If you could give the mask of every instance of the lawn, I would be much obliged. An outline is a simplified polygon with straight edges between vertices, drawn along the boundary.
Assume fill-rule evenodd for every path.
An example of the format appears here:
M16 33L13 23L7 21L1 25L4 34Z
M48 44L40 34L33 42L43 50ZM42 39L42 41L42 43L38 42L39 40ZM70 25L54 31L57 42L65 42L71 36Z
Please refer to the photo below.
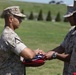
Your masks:
M30 21L24 20L21 25L19 29L16 30L16 31L22 40L27 46L33 50L37 49L38 48L39 48L45 51L46 52L50 50L51 50L56 47L62 42L70 27L69 23L59 22L53 22L37 21ZM60 75L62 74L63 66L63 62L59 60L55 59L57 60L46 61L46 62L43 66L39 67L27 67L26 70L26 74L29 75ZM2 32L4 24L4 22L1 18L0 20L0 33Z

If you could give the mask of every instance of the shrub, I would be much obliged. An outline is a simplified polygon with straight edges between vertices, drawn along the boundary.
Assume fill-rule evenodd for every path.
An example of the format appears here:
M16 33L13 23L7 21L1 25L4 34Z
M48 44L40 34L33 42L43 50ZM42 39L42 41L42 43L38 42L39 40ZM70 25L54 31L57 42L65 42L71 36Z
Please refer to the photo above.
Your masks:
M34 18L33 12L31 12L28 18L29 20L33 20Z
M21 13L25 14L24 13L24 10L22 8Z
M37 19L38 21L43 20L43 13L41 9L40 11Z
M67 18L64 18L63 22L64 20L64 22L68 22Z
M52 20L51 13L49 10L46 18L46 21L51 21Z
M61 20L60 12L58 12L56 17L55 20L56 22L60 22Z

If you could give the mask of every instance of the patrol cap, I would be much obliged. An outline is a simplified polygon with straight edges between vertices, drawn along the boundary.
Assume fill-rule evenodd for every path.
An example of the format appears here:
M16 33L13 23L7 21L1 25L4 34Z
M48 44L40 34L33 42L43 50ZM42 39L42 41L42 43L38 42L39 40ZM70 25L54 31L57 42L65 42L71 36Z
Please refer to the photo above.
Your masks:
M19 6L12 6L5 8L3 11L2 16L7 15L5 14L10 14L24 18L27 16L23 14L22 14L20 10Z
M66 17L64 18L72 16L75 12L76 14L76 1L74 1L74 5L71 5L67 6L67 13L62 17Z
M69 17L73 15L74 11L74 10L73 6L67 6L67 13L62 17Z

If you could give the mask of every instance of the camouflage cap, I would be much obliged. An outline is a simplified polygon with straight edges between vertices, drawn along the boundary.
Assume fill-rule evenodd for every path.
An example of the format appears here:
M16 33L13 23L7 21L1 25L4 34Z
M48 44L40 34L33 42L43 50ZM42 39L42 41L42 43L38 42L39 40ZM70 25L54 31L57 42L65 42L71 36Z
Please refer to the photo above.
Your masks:
M11 7L6 7L8 8L4 9L2 14L3 14L4 17L4 14L9 14L10 13L16 16L23 17L21 18L27 17L25 15L21 13L19 6L9 6Z

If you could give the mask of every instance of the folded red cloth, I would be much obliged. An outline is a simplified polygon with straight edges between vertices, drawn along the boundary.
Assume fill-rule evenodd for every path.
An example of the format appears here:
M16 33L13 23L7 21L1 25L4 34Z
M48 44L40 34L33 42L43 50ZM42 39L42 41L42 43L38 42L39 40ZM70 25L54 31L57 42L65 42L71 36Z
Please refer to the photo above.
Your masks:
M74 72L73 75L76 75L76 72Z
M39 54L35 56L36 57L31 60L27 59L24 59L23 64L28 67L31 66L31 67L35 67L42 66L45 62L45 56L43 55L39 55Z

